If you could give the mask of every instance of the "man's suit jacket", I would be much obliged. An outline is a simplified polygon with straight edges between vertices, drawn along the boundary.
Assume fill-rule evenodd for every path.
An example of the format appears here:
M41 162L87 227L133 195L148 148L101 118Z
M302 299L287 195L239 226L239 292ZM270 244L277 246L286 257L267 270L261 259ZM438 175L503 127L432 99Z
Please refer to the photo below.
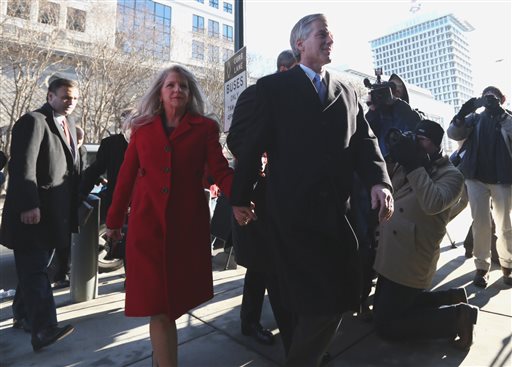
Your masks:
M233 243L235 247L235 255L238 264L252 270L273 273L275 272L275 265L273 260L272 249L269 245L268 232L266 225L265 200L265 191L266 181L265 177L260 176L252 192L251 201L255 203L258 220L253 222L246 226L241 226L233 219L232 232ZM251 85L239 95L233 114L232 123L226 141L229 149L236 158L240 155L244 145L246 137L246 131L253 121L256 98L256 85Z
M63 129L54 121L52 107L46 103L38 110L25 114L14 125L12 133L9 168L9 181L3 213L0 240L2 244L10 248L29 248L35 246L49 249L69 246L71 232L77 229L78 178L80 161L77 156L76 145L70 146L67 142ZM35 208L40 208L41 218L39 224L23 224L20 219L20 213ZM74 123L68 120L70 135L76 143L76 131Z
M353 174L355 170L368 187L381 183L391 185L376 138L365 120L361 106L354 91L342 83L336 76L326 73L327 95L325 105L321 104L314 86L299 65L289 71L271 75L260 79L257 84L255 116L247 131L245 145L239 158L232 194L232 204L238 206L249 205L253 184L257 178L261 154L266 150L269 161L269 168L267 176L267 208L273 243L278 252L278 268L285 288L288 306L299 313L331 314L357 308L359 303L359 288L357 272L357 241L345 215L351 190Z

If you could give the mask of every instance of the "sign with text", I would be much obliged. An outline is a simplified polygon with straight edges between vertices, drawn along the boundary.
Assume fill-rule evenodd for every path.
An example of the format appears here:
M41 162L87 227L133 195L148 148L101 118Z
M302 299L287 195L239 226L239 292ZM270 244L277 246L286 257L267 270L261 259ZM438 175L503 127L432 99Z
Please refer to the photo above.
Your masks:
M246 57L246 47L243 47L229 59L225 62L224 69L225 73L224 78L224 131L227 132L230 127L233 115L233 113L238 97L247 86Z

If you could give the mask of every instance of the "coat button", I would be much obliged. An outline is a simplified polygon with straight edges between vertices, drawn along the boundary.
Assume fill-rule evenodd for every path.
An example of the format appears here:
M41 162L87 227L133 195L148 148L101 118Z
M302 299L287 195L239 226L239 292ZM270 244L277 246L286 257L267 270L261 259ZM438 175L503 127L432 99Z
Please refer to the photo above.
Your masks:
M404 209L403 208L399 208L399 212L403 213L404 211Z
M166 152L170 152L171 150L171 148L168 144L166 147L165 145L165 150Z
M165 167L164 170L165 173L170 173L171 169L169 167Z
M162 188L161 192L166 194L167 192L168 194L169 190L167 187L163 187L165 188Z
M392 232L395 236L397 234L396 230L393 230Z

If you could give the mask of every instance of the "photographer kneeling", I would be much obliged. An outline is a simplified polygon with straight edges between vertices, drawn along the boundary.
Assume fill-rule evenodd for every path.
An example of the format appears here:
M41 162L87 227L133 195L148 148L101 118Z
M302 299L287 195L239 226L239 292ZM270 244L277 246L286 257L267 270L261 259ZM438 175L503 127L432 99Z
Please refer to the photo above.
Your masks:
M462 194L464 178L443 153L440 147L444 132L443 128L435 122L423 119L417 126L413 134L403 135L397 130L392 130L385 136L390 152L390 157L396 163L390 173L394 189L395 213L389 221L381 223L377 233L379 234L377 252L374 269L379 273L374 303L374 314L377 333L384 338L399 340L418 338L460 338L454 342L456 347L465 350L469 349L472 343L474 325L477 319L478 308L467 303L466 291L462 288L433 292L426 291L430 286L435 273L440 253L440 243L445 235L451 207Z

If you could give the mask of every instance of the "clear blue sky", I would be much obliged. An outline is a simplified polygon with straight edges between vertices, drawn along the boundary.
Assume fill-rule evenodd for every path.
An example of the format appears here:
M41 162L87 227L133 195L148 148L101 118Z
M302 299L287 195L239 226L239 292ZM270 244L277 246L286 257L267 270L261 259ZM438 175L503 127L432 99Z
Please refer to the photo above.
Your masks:
M350 68L373 74L373 68L369 41L380 36L384 35L417 18L428 18L452 13L462 20L467 20L476 30L467 34L472 58L474 90L478 95L486 85L497 85L512 100L511 64L512 54L512 5L510 0L490 1L453 0L449 1L415 1L421 5L420 10L413 14L410 10L412 1L406 0L384 1L386 0L358 1L336 0L311 1L283 0L274 1L266 0L246 0L244 4L245 8L245 41L248 53L260 55L270 60L263 72L256 71L257 74L274 72L274 60L280 51L289 48L289 36L291 28L304 15L320 12L326 14L335 38L332 66L336 66L341 69Z

